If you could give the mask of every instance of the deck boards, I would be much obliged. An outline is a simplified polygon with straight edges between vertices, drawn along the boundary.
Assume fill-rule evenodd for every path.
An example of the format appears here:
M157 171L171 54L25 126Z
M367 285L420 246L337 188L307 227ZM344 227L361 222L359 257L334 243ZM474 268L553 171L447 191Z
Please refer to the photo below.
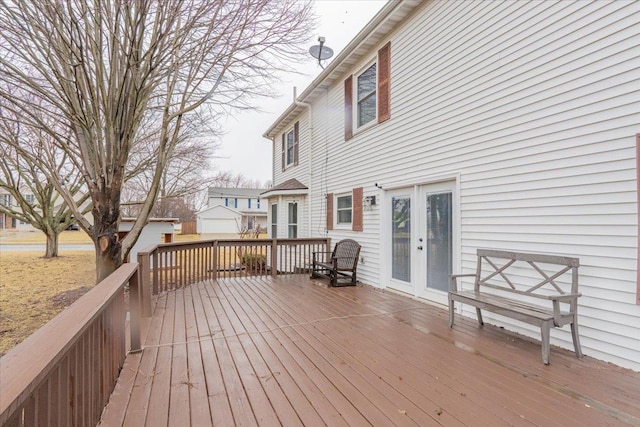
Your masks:
M640 424L640 375L587 357L578 360L569 350L552 348L550 366L540 364L540 345L489 326L479 328L474 320L461 319L449 330L446 310L390 292L364 286L330 289L304 275L276 278L241 278L203 282L159 296L146 335L143 353L128 356L123 373L103 417L102 425L160 426L255 425L317 426L388 425L498 426L629 425Z

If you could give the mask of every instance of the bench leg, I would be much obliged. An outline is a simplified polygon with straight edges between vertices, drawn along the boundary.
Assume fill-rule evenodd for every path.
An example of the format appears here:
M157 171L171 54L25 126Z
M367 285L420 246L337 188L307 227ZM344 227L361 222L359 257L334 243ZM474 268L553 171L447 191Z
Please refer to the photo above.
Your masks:
M477 318L480 325L481 326L485 325L484 324L482 316L481 310L480 308L476 308Z
M543 362L546 366L549 364L550 344L550 334L551 322L546 321L542 323L541 328L542 355Z
M581 358L582 356L581 346L580 344L578 332L577 316L574 316L573 322L571 324L571 329L574 347L575 353L576 353L576 357Z

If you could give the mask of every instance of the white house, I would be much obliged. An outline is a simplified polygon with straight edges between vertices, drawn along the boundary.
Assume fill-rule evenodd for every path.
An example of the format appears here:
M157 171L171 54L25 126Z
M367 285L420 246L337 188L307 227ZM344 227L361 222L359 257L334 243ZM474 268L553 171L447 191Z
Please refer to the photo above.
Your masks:
M585 354L640 371L640 283L638 279L638 151L640 147L640 1L571 1L517 2L408 0L389 2L274 123L263 135L273 142L274 188L263 195L269 207L269 236L288 237L294 225L298 237L354 238L363 246L358 278L373 286L392 289L436 303L445 303L449 273L474 273L477 247L567 255L580 258L580 334ZM487 313L487 321L538 339L538 328ZM551 343L572 349L569 329L554 329Z
M267 209L261 198L261 194L265 189L241 188L222 188L210 187L208 191L208 207L197 213L197 233L202 234L238 234L240 230L247 229L247 230L266 229L267 225Z

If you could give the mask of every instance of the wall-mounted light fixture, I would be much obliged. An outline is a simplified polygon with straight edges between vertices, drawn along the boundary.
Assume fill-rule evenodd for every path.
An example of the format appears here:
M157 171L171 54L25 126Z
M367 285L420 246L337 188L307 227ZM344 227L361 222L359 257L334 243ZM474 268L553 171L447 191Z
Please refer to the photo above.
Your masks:
M364 207L368 209L376 205L377 201L376 202L376 197L375 195L373 196L366 196L364 199Z
M375 183L374 186L379 189L382 189L383 188L382 185L377 184L379 183Z

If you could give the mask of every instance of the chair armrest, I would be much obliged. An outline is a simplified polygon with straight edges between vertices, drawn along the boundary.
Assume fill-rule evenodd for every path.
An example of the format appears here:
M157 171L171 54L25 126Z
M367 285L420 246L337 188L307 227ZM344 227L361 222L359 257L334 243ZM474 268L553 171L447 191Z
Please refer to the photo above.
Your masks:
M313 264L315 264L317 260L316 258L316 254L332 254L332 252L324 251L315 251L317 252L312 252L312 258ZM318 259L318 262L322 262L324 261L319 261ZM325 259L327 258L326 256Z
M451 280L450 285L450 292L457 292L457 278L464 277L476 277L476 274L458 274L454 275L450 275Z
M582 294L580 293L569 293L571 294L553 295L546 296L546 299L553 300L551 301L569 302L582 296Z
M560 303L562 302L567 303L571 303L582 295L579 293L575 294L570 294L556 295L548 296L547 298L552 301L553 306L554 320L554 324L557 328L561 326L560 319L561 321L561 316Z

